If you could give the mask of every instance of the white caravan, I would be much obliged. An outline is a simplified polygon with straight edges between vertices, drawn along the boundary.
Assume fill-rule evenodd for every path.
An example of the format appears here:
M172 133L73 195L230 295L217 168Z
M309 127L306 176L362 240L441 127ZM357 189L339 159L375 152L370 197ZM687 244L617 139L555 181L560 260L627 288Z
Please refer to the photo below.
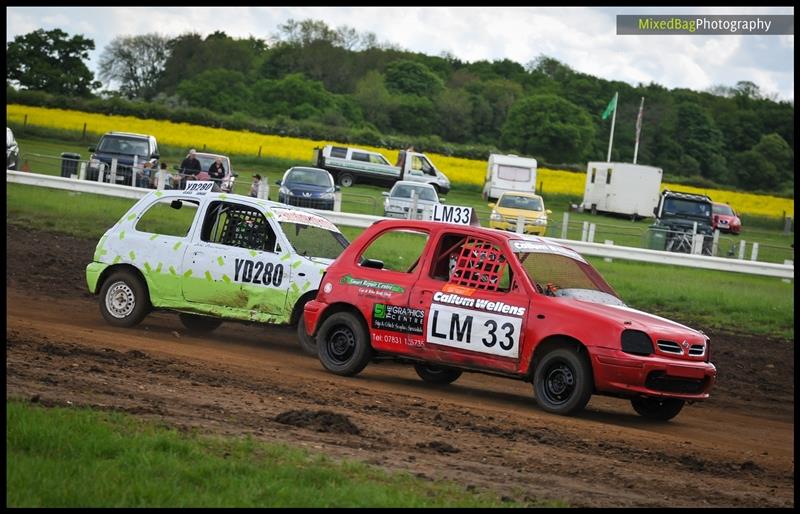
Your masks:
M653 210L658 204L663 172L661 168L650 166L627 163L598 161L588 163L584 195L582 206L585 210L613 213L631 216L635 218L653 216Z
M490 154L489 158L483 191L483 199L489 201L495 201L504 192L529 192L534 193L536 189L537 161L533 158L521 157L513 155Z

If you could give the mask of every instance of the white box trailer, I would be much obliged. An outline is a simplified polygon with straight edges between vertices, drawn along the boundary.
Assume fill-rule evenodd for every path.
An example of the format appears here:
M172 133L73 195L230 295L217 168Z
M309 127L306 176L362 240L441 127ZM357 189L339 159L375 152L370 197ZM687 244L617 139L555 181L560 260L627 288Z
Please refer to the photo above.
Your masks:
M584 196L582 207L586 210L614 213L638 217L644 217L653 216L653 210L658 204L663 171L657 167L627 163L598 161L588 162Z
M494 201L504 192L535 192L536 188L537 163L536 159L512 155L490 154L488 161L486 177L482 195L484 199Z
M583 205L584 210L607 212L637 217L653 216L653 210L658 204L658 198L661 191L661 179L663 172L661 168L626 162L610 162L598 161L589 163L586 168L586 187L583 194Z

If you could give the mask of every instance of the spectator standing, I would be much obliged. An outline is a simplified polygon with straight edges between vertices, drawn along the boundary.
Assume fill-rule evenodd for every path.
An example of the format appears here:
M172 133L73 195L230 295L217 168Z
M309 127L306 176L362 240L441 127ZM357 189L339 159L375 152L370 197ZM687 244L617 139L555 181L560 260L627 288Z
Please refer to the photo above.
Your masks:
M260 187L262 176L261 178L260 174L256 174L253 176L253 180L250 191L249 196L254 197L258 197L258 192Z
M165 162L161 162L159 171L155 173L153 180L153 187L156 188L158 187L158 183L163 177L164 183L164 189L173 189L175 185L175 178L172 174L167 171L167 165Z

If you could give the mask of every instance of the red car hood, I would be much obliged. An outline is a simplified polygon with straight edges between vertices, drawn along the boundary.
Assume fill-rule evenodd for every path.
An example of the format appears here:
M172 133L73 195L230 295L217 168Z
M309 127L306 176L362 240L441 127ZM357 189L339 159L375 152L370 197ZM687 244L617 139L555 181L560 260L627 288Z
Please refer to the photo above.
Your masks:
M625 306L619 306L574 299L568 299L578 309L592 313L606 319L618 321L620 326L643 331L651 335L654 340L659 339L673 340L679 342L685 340L691 344L702 343L706 340L706 336L699 331L670 320Z

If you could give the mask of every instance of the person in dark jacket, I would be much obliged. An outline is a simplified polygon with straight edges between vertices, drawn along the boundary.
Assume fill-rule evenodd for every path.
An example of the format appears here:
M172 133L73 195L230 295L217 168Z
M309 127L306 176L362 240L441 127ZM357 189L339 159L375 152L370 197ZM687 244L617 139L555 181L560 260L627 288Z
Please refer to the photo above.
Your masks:
M197 175L201 170L201 162L196 158L196 149L191 149L188 155L182 162L180 166L180 170L182 174L191 175Z
M222 157L216 157L215 161L209 166L208 173L210 177L215 183L216 185L221 186L222 182L225 177L226 171L222 162Z

